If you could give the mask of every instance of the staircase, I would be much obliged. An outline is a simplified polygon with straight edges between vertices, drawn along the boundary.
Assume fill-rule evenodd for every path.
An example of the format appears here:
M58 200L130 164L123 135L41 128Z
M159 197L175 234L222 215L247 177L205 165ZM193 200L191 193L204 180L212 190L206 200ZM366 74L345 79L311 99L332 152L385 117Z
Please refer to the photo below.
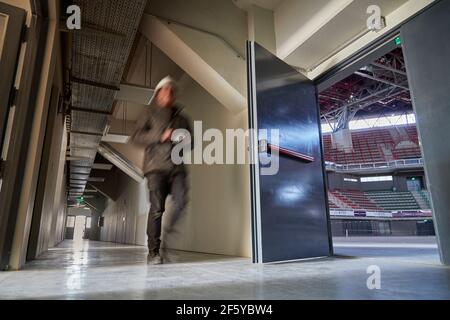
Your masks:
M389 132L391 136L393 141L394 141L394 145L397 146L402 140L402 138L399 132L396 128L389 128Z
M404 129L406 128L400 127L396 127L396 129L400 137L400 141L410 141L410 138L406 130Z
M385 144L381 144L380 147L382 154L383 154L386 161L391 161L395 159L393 154L391 150Z
M405 192L379 191L371 191L369 192L365 192L365 195L374 202L375 202L377 206L386 210L419 210L421 209L414 196L409 191Z
M411 191L411 193L422 210L429 210L431 207L428 197L426 193L428 191L424 191L423 190L419 191Z

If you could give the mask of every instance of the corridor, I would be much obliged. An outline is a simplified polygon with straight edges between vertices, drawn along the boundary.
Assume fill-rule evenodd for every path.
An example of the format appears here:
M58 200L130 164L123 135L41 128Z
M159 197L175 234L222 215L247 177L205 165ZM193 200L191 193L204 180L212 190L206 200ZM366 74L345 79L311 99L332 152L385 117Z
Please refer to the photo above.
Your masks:
M213 299L390 299L450 299L450 269L440 265L436 247L432 239L416 240L414 244L404 245L404 239L400 238L386 245L386 239L348 239L335 239L336 258L330 258L292 263L261 265L251 263L250 259L176 251L165 252L165 264L158 266L145 264L147 251L145 247L88 241L78 242L66 241L26 266L22 271L0 273L0 299L186 299L190 300ZM381 290L369 290L366 285L367 277L366 268L371 265L378 265L381 270ZM351 256L358 254L358 258Z

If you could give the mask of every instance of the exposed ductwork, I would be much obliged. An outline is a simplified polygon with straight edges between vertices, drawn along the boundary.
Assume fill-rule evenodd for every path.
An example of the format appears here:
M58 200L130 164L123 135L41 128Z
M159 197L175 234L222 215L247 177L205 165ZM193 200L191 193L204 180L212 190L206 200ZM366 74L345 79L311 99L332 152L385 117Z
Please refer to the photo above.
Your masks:
M70 148L69 155L70 167L69 190L69 199L75 195L83 194L92 169L99 145L107 125L108 117L112 112L114 99L119 88L128 58L130 54L139 24L146 5L147 0L76 0L73 2L81 8L82 16L82 29L73 31L70 51L71 55L70 74Z

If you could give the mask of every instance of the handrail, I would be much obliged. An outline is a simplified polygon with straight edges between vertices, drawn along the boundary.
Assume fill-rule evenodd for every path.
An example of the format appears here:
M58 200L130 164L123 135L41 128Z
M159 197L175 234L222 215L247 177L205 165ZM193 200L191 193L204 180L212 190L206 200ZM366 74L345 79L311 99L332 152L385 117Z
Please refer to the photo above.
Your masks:
M267 151L276 150L280 154L288 156L304 162L310 163L315 161L315 158L286 148L281 147L268 143L267 146Z

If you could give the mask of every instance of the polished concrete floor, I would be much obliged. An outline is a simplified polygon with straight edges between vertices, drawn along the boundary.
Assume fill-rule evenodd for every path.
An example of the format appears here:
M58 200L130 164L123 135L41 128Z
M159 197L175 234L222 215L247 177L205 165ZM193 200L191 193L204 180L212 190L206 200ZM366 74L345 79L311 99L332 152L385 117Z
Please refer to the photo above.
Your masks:
M28 264L24 270L17 272L0 272L0 299L450 299L450 269L440 265L434 238L338 238L334 240L336 257L290 263L266 265L254 265L249 259L174 251L165 252L167 264L155 266L146 265L146 248L97 242L75 243L67 241L45 254L39 259ZM381 272L381 289L369 290L367 286L367 267L377 265Z

